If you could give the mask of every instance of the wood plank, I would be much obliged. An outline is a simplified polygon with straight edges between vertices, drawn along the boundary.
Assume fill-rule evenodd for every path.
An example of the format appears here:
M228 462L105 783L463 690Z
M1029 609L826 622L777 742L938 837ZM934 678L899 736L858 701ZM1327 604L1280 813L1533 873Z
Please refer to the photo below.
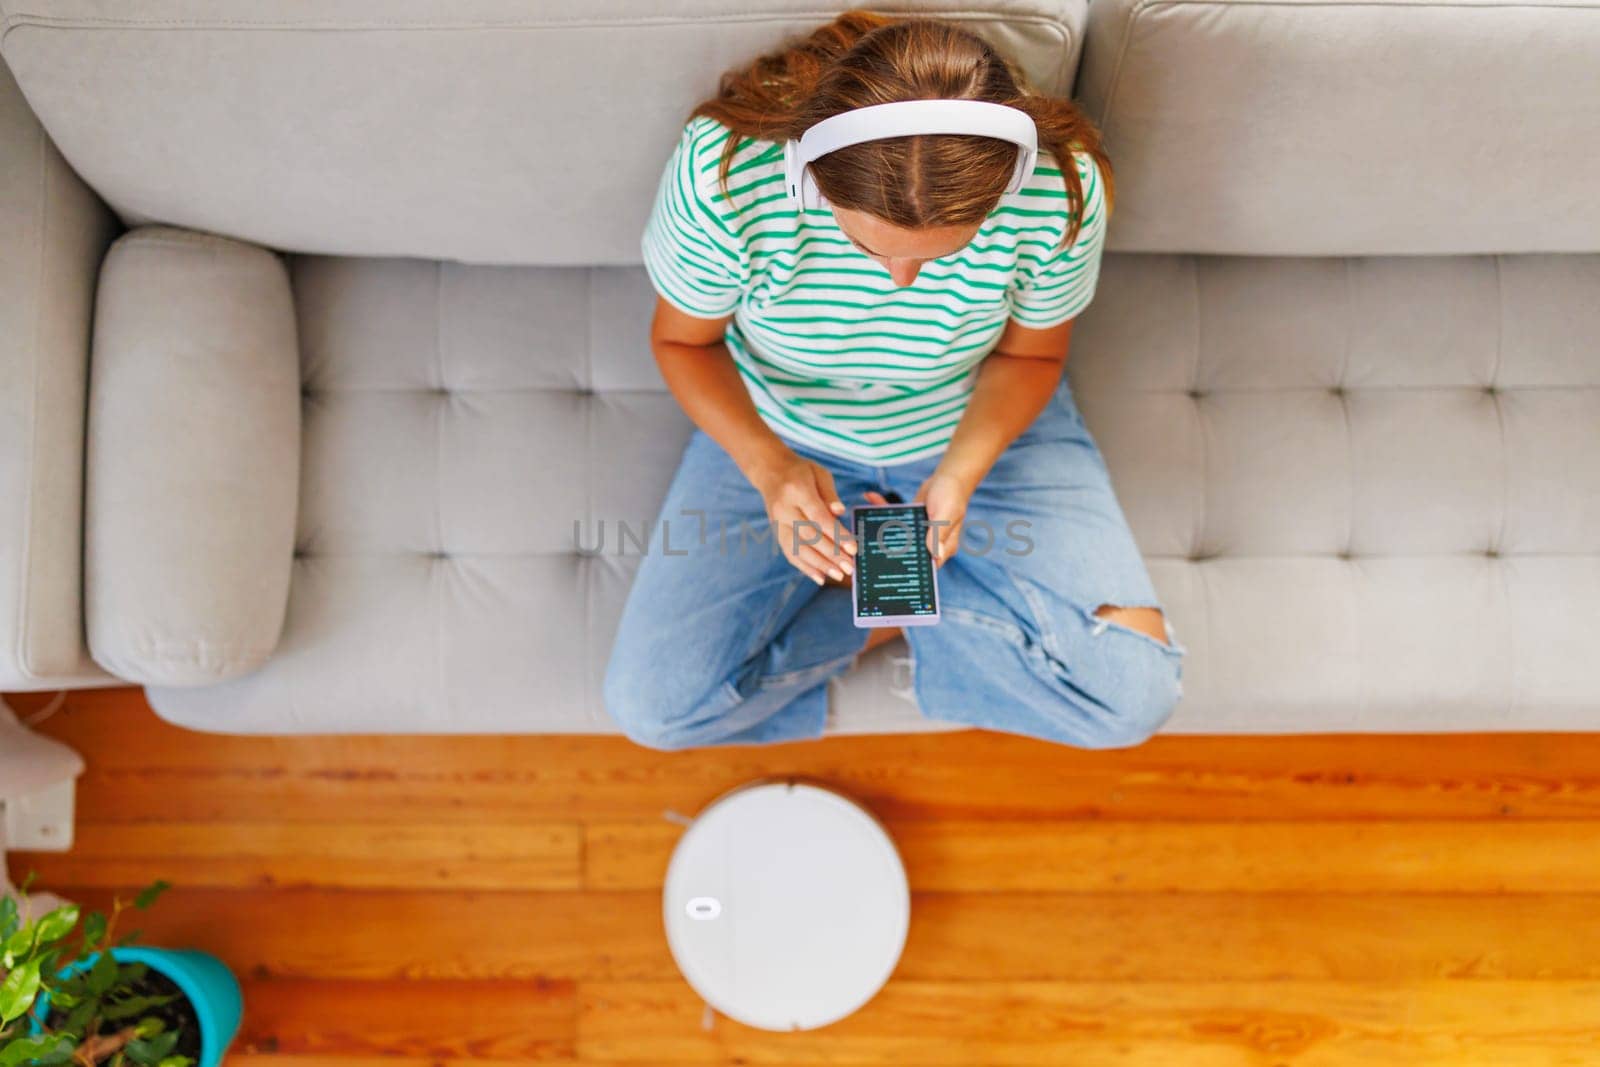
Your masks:
M892 983L861 1012L832 1026L813 1031L778 1034L757 1031L720 1017L709 1032L701 1028L702 1003L683 983L584 984L578 1042L581 1056L643 1064L693 1063L879 1065L1025 1067L1063 1063L1077 1067L1341 1067L1405 1064L1409 1067L1576 1067L1600 1061L1600 985L1593 982L1437 982L1367 985L1335 983L1034 983L957 981Z
M982 731L945 734L831 739L805 744L663 753L646 750L619 737L529 736L240 737L183 731L154 717L137 689L77 691L41 729L95 756L79 787L82 810L101 820L321 821L334 812L345 821L424 822L652 819L668 808L691 813L729 788L766 776L799 776L831 782L891 819L1166 819L1567 818L1600 816L1600 734L1403 736L1159 737L1137 748L1094 752ZM16 698L24 709L43 704L38 696Z
M182 731L155 719L136 690L78 693L44 726L86 754L77 852L22 857L45 868L50 885L91 906L159 875L180 884L142 923L146 942L210 948L230 963L246 984L247 1030L230 1067L464 1067L468 1064L825 1063L832 1067L1056 1064L1209 1067L1320 1067L1381 1064L1546 1067L1600 1064L1600 848L1600 735L1282 738L1162 738L1136 749L1094 753L985 733L831 740L815 744L663 755L615 738L230 738ZM918 890L908 948L892 983L862 1014L817 1034L764 1035L723 1020L706 1035L699 1001L676 974L661 929L658 884L678 828L659 818L665 808L691 812L730 786L768 775L823 778L864 799L891 824Z
M1456 894L1147 894L917 893L908 942L897 974L906 979L955 980L981 975L1033 980L1114 981L1420 980L1444 977L1600 979L1595 937L1600 928L1600 896L1578 894L1516 897ZM304 978L575 979L668 979L677 975L664 940L658 893L401 893L311 890L195 890L179 887L140 921L149 942L211 950L244 975ZM90 906L105 906L106 891L51 886Z
M251 890L192 889L180 884L137 921L145 942L204 949L217 955L239 974L257 978L375 980L397 979L514 980L560 979L580 976L661 978L676 974L663 934L659 894L598 894L574 892L404 892L276 888ZM50 887L89 907L107 907L112 893L103 888Z
M1600 893L1600 822L1484 820L1226 822L1082 821L954 821L892 820L887 826L902 854L913 890L946 892L1025 891L1097 892L1542 893ZM658 819L632 822L596 822L584 826L584 885L601 890L658 889L683 827Z
M1600 898L1584 895L1535 896L1260 894L931 894L916 894L907 947L898 973L910 978L953 979L976 974L1025 979L1196 981L1213 980L1327 979L1400 981L1448 977L1600 979L1600 957L1593 951L1600 928Z
M54 883L107 888L143 883L178 872L184 884L193 887L332 887L374 889L574 889L580 885L582 834L577 823L540 822L510 823L193 822L123 823L90 821L77 825L73 850L67 853L18 853L16 862Z
M240 1054L335 1057L342 1062L365 1057L408 1057L430 1062L455 1060L466 1063L488 1060L533 1062L574 1057L576 991L571 983L542 981L457 982L404 980L350 982L259 980L244 982L245 1017L235 1048Z
M625 1067L620 1064L586 1058L579 1059L559 1057L532 1060L514 1059L496 1059L488 1061L477 1058L396 1056L316 1055L229 1051L225 1067L467 1067L489 1061L498 1067L578 1067Z
M496 1059L489 1061L477 1058L437 1057L317 1055L230 1051L225 1067L466 1067L490 1061L497 1067L616 1067L625 1065L591 1059L545 1058L534 1060L512 1059Z

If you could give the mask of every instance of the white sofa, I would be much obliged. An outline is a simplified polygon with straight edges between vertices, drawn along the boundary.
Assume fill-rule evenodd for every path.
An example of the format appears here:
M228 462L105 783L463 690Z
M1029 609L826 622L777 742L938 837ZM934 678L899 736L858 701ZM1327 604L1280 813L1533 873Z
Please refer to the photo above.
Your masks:
M0 0L3 19L0 125L0 494L0 689L143 683L159 713L191 728L236 732L612 732L598 684L636 556L590 549L596 525L653 516L690 426L657 377L646 338L653 298L637 250L652 191L687 111L723 70L823 21L844 5L593 0L141 0ZM1119 190L1099 292L1076 332L1068 372L1176 629L1191 651L1172 732L1275 732L1590 729L1600 718L1600 400L1600 13L1595 4L1317 0L1023 0L972 5L940 0L905 9L963 19L1017 57L1041 91L1074 92L1105 131ZM831 730L928 729L891 686L892 654L875 654L836 685Z

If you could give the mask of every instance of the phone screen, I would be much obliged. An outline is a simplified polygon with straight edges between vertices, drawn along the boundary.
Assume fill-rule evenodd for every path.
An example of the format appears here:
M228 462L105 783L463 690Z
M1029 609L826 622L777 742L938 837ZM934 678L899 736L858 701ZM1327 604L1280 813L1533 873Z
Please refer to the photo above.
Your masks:
M927 548L929 523L925 506L920 504L857 508L853 514L853 532L857 541L855 584L856 615L860 617L894 617L933 616L938 614L933 558Z

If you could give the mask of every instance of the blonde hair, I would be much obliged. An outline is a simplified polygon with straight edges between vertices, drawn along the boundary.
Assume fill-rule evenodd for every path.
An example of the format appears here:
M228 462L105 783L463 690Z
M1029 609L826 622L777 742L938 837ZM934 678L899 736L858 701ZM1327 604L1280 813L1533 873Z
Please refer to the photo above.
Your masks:
M1020 70L979 36L955 24L930 17L894 18L855 8L797 40L721 76L717 95L697 105L687 117L711 117L731 130L720 159L719 180L726 196L732 160L744 137L781 142L798 137L817 122L854 108L904 100L934 98L974 99L1004 104L1029 113L1037 128L1041 153L1048 148L1060 167L1066 189L1069 220L1063 244L1073 243L1084 215L1084 190L1072 153L1086 152L1099 167L1108 214L1113 200L1111 168L1097 129L1071 100L1035 93ZM817 186L832 205L872 215L907 229L978 224L996 207L1012 175L1017 149L1010 142L978 135L932 134L883 138L837 149L810 164Z

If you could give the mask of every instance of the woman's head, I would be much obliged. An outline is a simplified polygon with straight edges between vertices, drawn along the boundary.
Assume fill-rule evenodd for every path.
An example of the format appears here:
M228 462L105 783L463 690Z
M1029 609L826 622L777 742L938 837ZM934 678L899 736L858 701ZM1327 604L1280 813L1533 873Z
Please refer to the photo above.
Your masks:
M1085 151L1100 165L1110 205L1112 179L1097 131L1071 101L1032 93L1020 71L979 36L954 23L927 17L897 19L859 10L846 12L800 41L758 58L748 67L723 74L717 97L699 104L690 114L712 117L736 132L724 148L720 172L724 184L740 136L781 142L797 137L822 120L855 108L912 99L976 99L1013 106L1034 118L1041 150L1054 154L1065 179L1071 220L1063 242L1073 241L1082 211L1082 188L1070 153ZM878 139L840 148L811 163L811 172L841 228L862 251L899 274L963 248L999 202L1012 174L1018 149L1011 142L977 135L932 134Z

